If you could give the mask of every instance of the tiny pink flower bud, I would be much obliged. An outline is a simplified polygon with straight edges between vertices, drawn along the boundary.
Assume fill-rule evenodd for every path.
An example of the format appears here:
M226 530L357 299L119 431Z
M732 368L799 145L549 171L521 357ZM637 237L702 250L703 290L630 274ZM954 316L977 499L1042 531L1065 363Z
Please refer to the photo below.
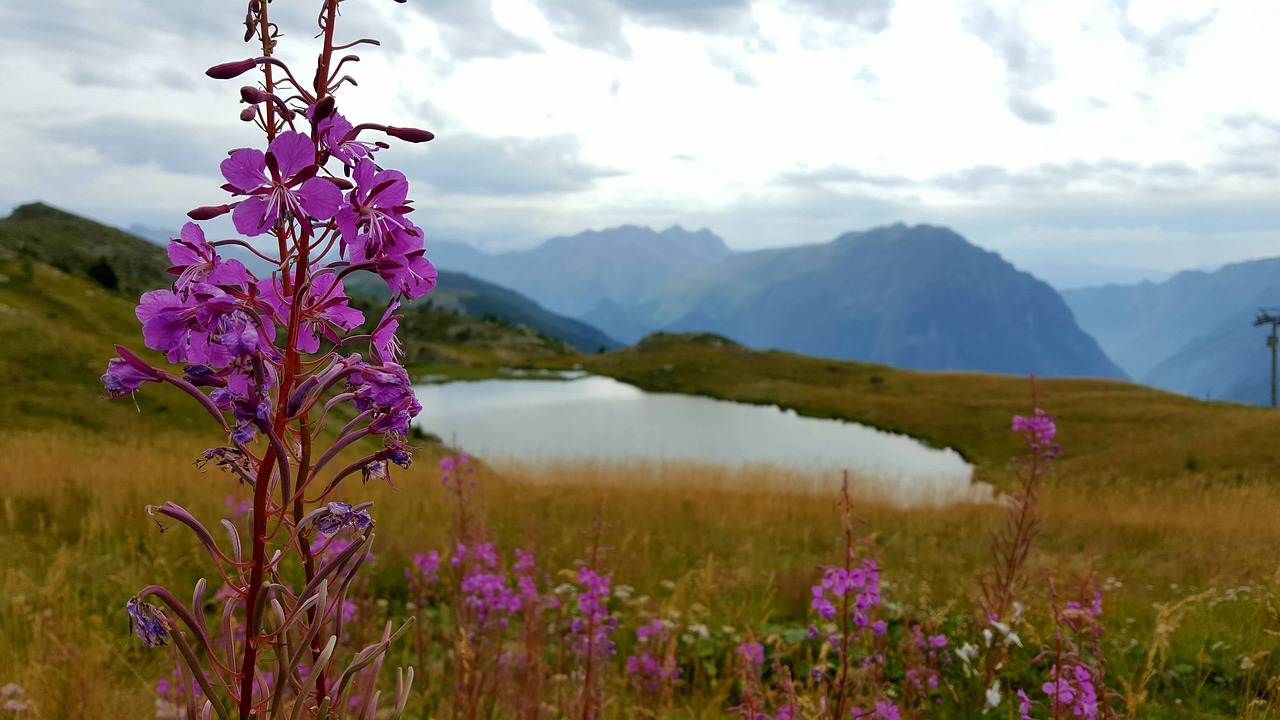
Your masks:
M247 122L251 122L255 120L257 113L257 109L255 105L242 110L240 114L240 120Z
M401 140L414 143L426 142L435 138L434 134L428 131L415 128L401 128L389 126L385 129L386 134Z
M217 217L230 211L230 208L227 204L215 206L207 206L199 207L188 212L188 217L194 220L202 221Z
M259 60L250 58L245 60L226 63L214 66L210 68L206 71L206 75L215 79L232 79L254 68L257 64Z

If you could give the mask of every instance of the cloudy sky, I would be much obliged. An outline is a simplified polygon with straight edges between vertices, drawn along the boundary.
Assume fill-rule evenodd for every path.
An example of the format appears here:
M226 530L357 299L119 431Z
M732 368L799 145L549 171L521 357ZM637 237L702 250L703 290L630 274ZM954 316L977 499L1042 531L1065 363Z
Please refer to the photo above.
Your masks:
M1280 4L1272 0L1085 0L463 0L346 0L338 36L380 38L347 68L360 84L339 93L339 108L355 120L431 128L437 140L382 153L382 163L408 173L428 236L463 240L491 250L530 246L547 237L624 224L710 228L739 250L826 241L843 232L899 221L944 224L1062 287L1141 277L1280 253ZM242 41L245 0L44 0L0 3L0 142L12 164L0 177L0 211L37 199L120 226L178 227L188 208L225 201L217 165L228 149L260 143L250 126L237 120L239 83L208 80L205 67L254 54ZM272 15L284 31L279 54L305 78L314 55L315 0L274 0Z

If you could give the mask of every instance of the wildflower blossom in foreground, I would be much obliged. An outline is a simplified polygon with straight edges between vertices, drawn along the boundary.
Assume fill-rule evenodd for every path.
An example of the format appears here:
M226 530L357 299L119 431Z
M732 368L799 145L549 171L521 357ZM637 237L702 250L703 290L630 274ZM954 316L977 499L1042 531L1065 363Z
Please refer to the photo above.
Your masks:
M260 235L272 229L279 218L290 216L327 220L333 218L341 202L341 191L332 183L316 177L315 148L310 138L300 132L288 131L279 134L269 145L266 153L252 148L235 150L221 165L222 172L228 183L223 187L232 193L250 196L235 207L232 217L236 230L247 237Z
M113 358L109 361L107 371L100 377L108 394L112 399L117 399L132 393L145 383L150 382L159 382L158 378L153 375L141 371L123 358Z
M210 67L208 76L228 80L262 65L262 77L239 91L248 108L239 115L267 133L268 147L235 149L219 167L235 202L198 208L188 214L195 221L227 214L241 237L271 236L255 246L239 238L210 241L197 223L187 223L167 247L174 284L142 295L136 311L145 344L183 367L180 376L154 368L121 346L102 377L108 395L121 398L148 382L169 383L192 397L211 415L226 446L205 452L198 464L213 462L251 488L251 505L229 504L252 520L247 537L228 519L229 548L197 519L173 502L147 509L189 527L207 551L225 585L212 594L223 609L220 625L205 624L206 580L198 581L190 608L163 587L150 586L126 604L132 628L146 645L177 643L183 679L212 695L193 714L227 718L274 717L280 707L352 706L360 717L381 716L373 686L388 644L405 629L390 631L358 654L366 668L354 684L331 676L345 664L331 647L322 653L325 624L354 620L357 605L345 597L359 569L372 561L369 504L350 505L330 498L343 479L359 471L365 479L388 478L389 465L409 466L411 447L402 443L420 407L396 358L394 297L365 354L345 346L372 338L352 333L365 317L352 307L340 278L358 270L379 273L394 291L418 297L434 284L435 270L422 256L422 234L393 237L395 253L355 262L329 254L342 232L335 218L352 183L322 166L333 157L348 164L365 158L376 145L357 139L362 130L378 130L413 143L429 140L430 132L371 124L354 126L336 111L335 89L351 78L337 74L332 53L370 40L335 46L332 32L340 0L323 0L318 22L324 41L314 73L294 73L272 54L280 33L265 1L248 3L246 42L257 36L265 56ZM390 191L386 214L401 218L409 209L402 175L393 187L359 187L354 195L367 200ZM381 437L383 448L338 469L328 464L369 434ZM261 280L237 260L221 258L217 248L230 244L246 248L270 268ZM325 418L344 401L357 410L326 448ZM309 648L289 647L269 663L268 650L279 652L282 640L320 639ZM289 618L290 638L285 638L262 613ZM397 692L393 717L402 714L412 674ZM361 179L377 182L381 171L365 169ZM164 610L141 601L158 597Z
M350 504L335 501L330 503L315 516L314 520L317 531L328 536L334 535L344 530L351 530L362 531L371 526L373 522L367 510L354 510Z
M168 621L156 606L143 602L135 596L126 605L126 609L130 617L133 632L149 647L167 644L169 637Z
M756 642L741 643L735 650L735 653L746 662L758 667L763 665L764 661L764 655L763 644Z
M1012 420L1012 431L1025 433L1025 442L1034 454L1044 451L1046 459L1051 459L1056 456L1061 447L1052 443L1056 435L1056 426L1053 416L1036 407L1033 416L1014 416Z
M1020 716L1020 720L1033 720L1030 715L1033 703L1028 697L1023 689L1018 689L1016 695L1018 702L1018 711Z
M613 653L614 648L612 635L617 623L617 619L609 615L606 605L610 595L611 577L600 575L586 566L578 570L577 579L582 588L578 595L576 608L578 615L572 622L570 628L570 644L574 651L580 655L587 655L590 650L600 655Z
M872 608L880 603L879 566L874 560L867 558L862 560L859 566L848 569L841 567L825 567L823 578L811 588L812 599L811 606L823 619L832 620L836 614L836 608L832 600L840 601L847 595L853 594L853 621L859 627L866 627L871 622L868 614ZM828 592L832 597L828 599Z
M660 694L663 689L679 678L681 671L676 665L674 654L665 654L662 649L668 642L669 630L662 620L656 619L640 626L636 631L636 640L637 654L629 656L626 661L626 673L641 691L650 695Z

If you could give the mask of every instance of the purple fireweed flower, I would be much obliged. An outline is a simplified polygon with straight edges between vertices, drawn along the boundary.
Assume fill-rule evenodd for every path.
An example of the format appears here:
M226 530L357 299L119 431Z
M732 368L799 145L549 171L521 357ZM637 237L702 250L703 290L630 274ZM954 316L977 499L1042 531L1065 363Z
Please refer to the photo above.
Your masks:
M358 140L352 124L341 114L334 111L321 119L317 127L323 147L335 158L348 167L352 166L358 161L379 149L375 144ZM310 115L314 107L307 110Z
M642 642L654 637L660 637L664 634L665 626L661 620L655 619L649 623L638 627L636 631L637 640Z
M193 283L183 296L165 289L147 292L142 296L135 314L143 324L144 341L149 348L166 353L171 363L186 362L223 367L230 361L231 355L219 342L211 342L211 336L218 332L218 322L223 315L246 308L237 298L208 283Z
M100 377L110 398L117 399L132 393L146 382L160 382L160 377L155 373L149 373L141 370L133 364L122 358L113 358L108 361L108 370Z
M578 615L571 623L569 636L571 648L581 656L585 656L590 648L594 648L594 652L602 655L614 652L614 644L611 639L617 620L608 614L607 605L610 594L611 577L602 576L585 566L579 569L577 579L583 589L578 595L576 608Z
M391 290L412 299L422 296L434 288L437 280L437 271L433 264L424 257L423 250L419 249L402 256L391 256L375 261L375 270L383 279Z
M414 398L405 398L400 404L374 419L369 426L370 431L376 434L402 438L408 435L412 419L421 412L421 404Z
M364 316L359 310L349 307L349 299L341 282L332 272L312 276L311 283L301 304L301 326L298 337L298 349L310 354L318 352L321 336L333 341L340 339L330 326L348 331L364 323ZM258 288L263 300L270 306L274 318L281 326L288 327L292 308L290 300L284 296L282 283L277 276L259 283Z
M1024 433L1024 443L1034 453L1044 451L1046 459L1051 459L1056 456L1060 449L1057 444L1053 444L1053 440L1056 435L1056 425L1053 417L1036 407L1032 417L1020 416L1014 416L1012 422L1012 431Z
M1042 685L1042 691L1049 696L1050 700L1056 704L1065 704L1069 705L1076 696L1076 691L1067 678L1061 677L1054 680L1046 682Z
M152 604L143 602L136 595L127 602L126 609L130 617L133 632L149 647L153 647L166 644L170 634L168 620L160 610Z
M899 720L900 716L900 711L897 705L887 700L882 701L876 701L874 709L870 716L876 720ZM859 713L855 709L854 716L859 718Z
M439 580L438 574L440 567L440 558L438 550L431 550L427 553L414 553L412 560L411 567L406 569L406 579L415 579L415 573L420 582L428 584L437 584Z
M316 177L315 148L310 138L300 132L288 131L280 134L271 142L266 153L256 149L247 148L234 151L221 165L222 172L228 183L223 187L235 194L250 196L235 207L232 218L237 231L250 238L270 231L278 220L285 217L331 219L337 212L342 200L340 190L330 182Z
M366 464L361 467L362 477L362 481L367 484L370 480L389 480L386 461L380 460L375 460Z
M241 384L250 380L246 374L234 373L228 376L228 386L215 389L208 397L221 410L231 412L237 424L231 436L235 442L243 446L251 443L257 431L268 426L271 419L271 403L265 387L261 388Z
M371 526L373 522L367 510L354 511L350 504L335 501L328 503L326 511L314 519L316 528L319 532L327 536L332 536L344 530L352 530L361 531Z
M483 628L493 622L505 628L508 624L508 616L520 610L522 600L507 584L507 579L504 574L495 572L486 572L477 566L473 566L472 570L463 576L460 586L464 605L475 611L476 625Z
M399 257L422 247L422 231L405 216L411 210L406 204L408 182L403 173L393 170L379 170L372 160L365 158L356 163L353 174L356 185L347 195L347 201L337 212L336 219L343 244L349 248L348 257L354 264L389 257Z
M1032 720L1031 711L1033 703L1028 697L1023 689L1016 690L1016 696L1018 700L1018 709L1021 720Z
M371 346L373 355L380 363L396 363L402 350L401 344L395 334L398 329L398 321L401 316L393 314L401 304L393 299L371 335Z
M764 661L764 651L762 643L750 642L739 644L734 653L744 661L754 666L759 667L763 665Z
M234 259L224 260L219 256L215 248L207 242L203 230L192 221L183 226L179 238L171 239L167 251L169 257L174 266L168 269L168 273L178 275L174 285L177 290L183 291L195 282L202 282L226 288L248 286L255 282L252 275L240 261Z
M216 340L232 357L243 358L258 353L261 346L265 344L262 339L257 322L247 314L242 311L234 311L219 318Z
M348 381L353 387L355 394L354 401L357 408L362 412L374 407L383 412L390 412L408 399L415 397L411 385L411 381L406 370L398 364L389 363L379 366L361 364L357 371L348 376Z
M881 602L881 596L879 590L879 565L873 560L868 558L862 560L859 566L848 569L832 566L824 568L823 578L811 588L811 607L823 618L829 620L835 618L836 608L828 593L836 600L853 593L855 610L852 614L853 621L860 627L865 627L871 622L867 613Z

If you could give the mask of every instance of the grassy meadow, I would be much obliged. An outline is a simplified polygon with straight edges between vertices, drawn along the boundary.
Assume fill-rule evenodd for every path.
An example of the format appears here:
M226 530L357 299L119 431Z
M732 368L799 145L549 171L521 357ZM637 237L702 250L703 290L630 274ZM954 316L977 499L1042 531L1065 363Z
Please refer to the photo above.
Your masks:
M172 499L211 523L234 512L226 498L247 494L228 475L192 464L201 451L221 441L186 399L170 388L146 386L134 400L105 401L98 379L116 341L139 347L130 299L41 264L0 261L0 430L0 685L19 684L33 705L13 718L156 718L156 686L173 668L172 650L148 650L131 636L123 603L142 587L160 582L184 597L209 567L203 551L183 529L164 533L142 508ZM1276 608L1280 504L1280 415L1268 409L1198 401L1117 381L1038 380L1038 399L1057 419L1062 451L1041 495L1042 526L1026 568L1024 662L1049 640L1047 577L1064 586L1093 567L1103 594L1108 685L1128 697L1113 703L1122 716L1149 718L1276 717L1280 664L1272 655L1280 629ZM671 622L684 676L659 716L717 717L736 702L733 647L753 638L803 673L815 644L805 639L812 585L843 553L837 477L811 478L780 468L593 462L537 464L483 459L476 466L486 520L505 557L531 542L552 582L568 581L590 542L583 537L601 512L603 563L613 577L619 663L634 648L636 626L657 615ZM851 419L955 448L976 466L978 479L1011 488L1011 458L1024 451L1009 418L1030 411L1031 386L1026 379L967 373L926 373L744 349L713 337L656 337L632 349L596 356L547 357L469 347L432 346L410 371L461 378L493 377L501 366L578 366L650 389L788 406L808 415ZM385 619L420 617L409 641L398 643L387 664L418 667L411 717L445 717L455 668L446 644L448 607L435 601L413 608L405 568L415 553L450 549L455 508L440 484L442 446L428 443L412 468L392 475L399 490L351 481L349 499L375 501L377 559L361 592L356 638ZM875 539L894 617L922 619L959 642L981 636L973 611L978 575L991 567L988 537L1005 523L1004 508L991 504L904 509L892 506L855 478L851 489L859 531ZM609 717L649 717L617 667L609 677ZM1007 702L985 717L1017 716ZM788 490L817 483L827 492Z
M0 528L0 668L7 668L0 680L19 683L34 701L33 718L152 717L156 682L173 665L169 652L145 649L130 636L122 602L151 581L189 589L207 563L198 545L184 532L161 532L141 508L173 498L201 517L225 517L236 483L214 470L203 474L190 463L207 439L179 432L141 438L13 432L1 441L4 516ZM779 643L803 627L816 567L840 557L840 524L834 501L838 480L830 477L831 495L779 491L794 476L775 468L729 468L674 464L557 463L532 466L509 461L500 467L477 466L488 520L503 548L522 547L532 536L543 568L567 571L584 552L584 535L598 509L603 510L605 561L616 581L666 615L711 628L708 674L691 678L675 714L706 717L722 710L734 681L724 666L727 649L750 632ZM1028 570L1027 606L1043 604L1047 573L1064 578L1095 563L1106 588L1108 676L1137 684L1149 668L1149 699L1134 711L1137 717L1266 717L1266 684L1280 669L1269 657L1278 625L1273 610L1280 487L1271 482L1219 483L1184 472L1159 483L1052 477L1042 500L1044 527ZM882 548L886 592L911 611L962 631L975 589L974 576L988 566L986 534L1004 520L1000 507L971 505L905 510L859 496L856 478L852 492L862 527ZM380 617L405 616L404 567L412 553L449 547L452 510L429 451L413 468L394 477L398 492L381 485L356 486L351 495L374 500L379 532L369 594ZM447 693L444 660L429 658L418 670L421 708ZM415 662L408 643L392 661ZM624 704L611 714L630 716Z

